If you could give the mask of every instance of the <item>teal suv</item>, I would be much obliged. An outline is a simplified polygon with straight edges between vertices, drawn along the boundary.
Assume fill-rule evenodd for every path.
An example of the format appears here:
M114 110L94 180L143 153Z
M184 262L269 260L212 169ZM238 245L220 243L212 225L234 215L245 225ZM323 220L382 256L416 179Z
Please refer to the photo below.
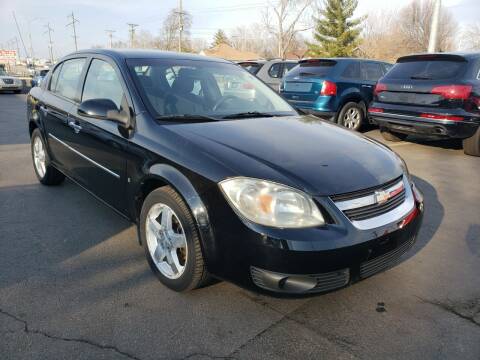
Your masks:
M392 65L384 62L352 58L330 58L326 59L309 59L303 60L285 76L280 89L280 93L289 103L302 112L329 119L353 130L359 130L367 121L367 108L373 97L373 91L378 80L385 75Z

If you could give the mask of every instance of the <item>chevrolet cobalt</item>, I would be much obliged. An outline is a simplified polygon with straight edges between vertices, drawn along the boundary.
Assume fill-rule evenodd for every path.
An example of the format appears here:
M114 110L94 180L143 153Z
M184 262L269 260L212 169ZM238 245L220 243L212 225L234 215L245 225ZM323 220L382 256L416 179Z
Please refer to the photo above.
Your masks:
M412 181L404 162L391 150L373 140L314 117L299 115L287 102L249 72L230 62L200 56L153 51L97 50L75 52L59 61L39 87L32 88L28 97L28 119L34 168L39 181L45 185L58 185L67 177L135 224L150 267L164 285L179 292L200 287L212 276L265 292L306 293L331 291L381 271L395 263L414 243L423 215L422 195Z

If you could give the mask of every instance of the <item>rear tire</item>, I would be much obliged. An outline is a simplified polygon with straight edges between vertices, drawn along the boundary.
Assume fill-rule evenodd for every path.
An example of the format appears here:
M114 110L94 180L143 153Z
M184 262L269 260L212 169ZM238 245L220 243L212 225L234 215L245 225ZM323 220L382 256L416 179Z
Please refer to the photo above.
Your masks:
M189 208L180 195L171 186L165 186L152 191L146 198L142 206L139 225L140 229L140 236L147 260L152 270L162 284L173 290L180 292L192 290L207 285L209 278L203 256L198 231L193 217Z
M397 142L404 141L407 137L408 135L406 134L394 132L384 129L381 128L380 130L382 137L386 140L393 142Z
M31 141L31 149L32 159L36 176L41 184L49 186L59 185L63 182L65 178L64 174L59 171L50 164L50 162L43 138L39 129L37 128L32 132Z
M365 115L364 110L360 103L352 102L347 102L342 108L339 114L338 119L338 123L343 126L351 130L358 131L361 129L364 124L365 120Z
M474 135L471 137L463 140L463 145L464 153L468 155L475 156L480 156L480 126L479 126L476 131Z

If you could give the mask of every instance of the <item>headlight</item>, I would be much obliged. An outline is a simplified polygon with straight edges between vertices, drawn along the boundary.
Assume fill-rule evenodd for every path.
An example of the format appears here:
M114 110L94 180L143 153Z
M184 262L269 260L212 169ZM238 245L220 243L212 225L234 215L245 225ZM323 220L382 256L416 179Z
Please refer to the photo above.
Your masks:
M275 227L284 228L296 228L309 227L323 225L325 221L317 206L308 195L298 190L272 182L251 178L237 177L220 182L220 187L229 201L231 205L247 219L258 224Z

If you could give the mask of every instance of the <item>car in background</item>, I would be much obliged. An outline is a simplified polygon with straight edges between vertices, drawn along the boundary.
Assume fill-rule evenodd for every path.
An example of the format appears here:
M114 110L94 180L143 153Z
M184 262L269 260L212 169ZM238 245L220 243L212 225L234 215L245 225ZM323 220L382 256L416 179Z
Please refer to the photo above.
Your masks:
M439 53L437 54L420 54L401 57L387 75L380 80L376 86L374 100L369 110L370 116L375 123L379 125L384 138L391 141L399 141L404 139L410 134L417 134L425 137L442 138L454 138L463 139L464 153L480 157L480 53L470 54L450 53Z
M373 90L378 79L385 75L392 65L388 63L378 61L353 58L325 58L301 60L298 65L286 75L280 88L281 95L295 107L303 112L326 118L353 130L360 130L367 122L367 107L373 97Z
M10 91L16 93L21 93L23 89L23 84L22 80L17 77L10 75L7 73L2 69L0 69L0 92Z
M32 80L32 87L36 86L40 86L43 79L45 78L49 71L49 69L43 69L35 72L35 75Z
M281 84L282 80L286 73L296 66L298 62L294 60L288 60L275 59L271 60L267 60L247 61L237 63L252 74L254 75L278 92Z

